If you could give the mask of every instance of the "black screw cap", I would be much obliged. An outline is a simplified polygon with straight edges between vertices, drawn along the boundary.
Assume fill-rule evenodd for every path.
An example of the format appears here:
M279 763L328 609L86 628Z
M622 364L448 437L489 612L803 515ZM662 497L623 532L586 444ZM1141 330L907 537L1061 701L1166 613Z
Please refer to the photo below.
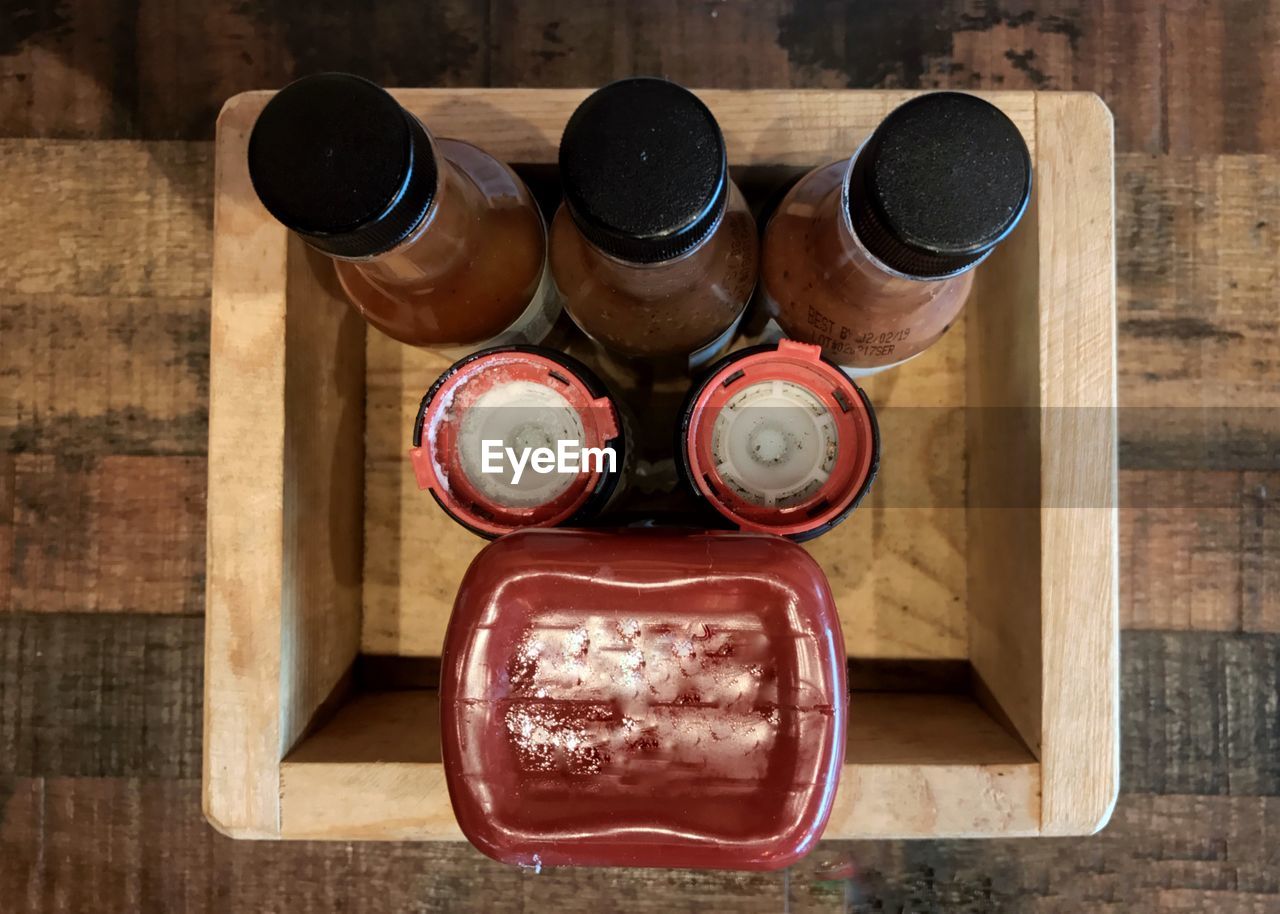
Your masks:
M724 138L710 110L692 92L665 79L638 77L618 81L601 88L584 100L567 122L560 145L559 160L566 205L580 231L592 244L609 254L629 262L654 263L672 259L692 249L716 227L725 209L729 183Z
M919 96L898 107L879 125L858 155L849 180L848 209L855 231L866 248L890 268L912 277L937 278L958 272L982 258L1016 226L1030 199L1032 170L1030 154L1018 128L999 108L976 96L955 92L936 92Z
M278 92L264 108L253 128L248 147L249 172L255 189L268 212L314 247L335 257L362 258L384 253L403 241L422 220L435 197L438 179L437 165L428 135L419 121L403 109L385 90L362 78L342 73L327 73L301 78Z

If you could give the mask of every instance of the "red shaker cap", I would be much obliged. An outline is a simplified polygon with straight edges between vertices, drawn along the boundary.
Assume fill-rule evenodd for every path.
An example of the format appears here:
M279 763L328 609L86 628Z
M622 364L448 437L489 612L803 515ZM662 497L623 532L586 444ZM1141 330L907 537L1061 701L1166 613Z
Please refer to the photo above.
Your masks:
M491 542L474 560L461 584L447 631L442 659L441 720L444 767L453 810L464 834L480 850L499 861L523 865L710 867L763 870L789 866L815 846L829 817L844 757L846 705L845 655L834 600L820 567L800 546L777 537L731 532L527 530Z
M777 344L745 350L725 358L691 394L684 413L681 444L685 472L694 488L739 529L774 533L801 541L822 534L848 515L866 493L878 468L879 440L873 408L863 392L844 372L823 358L819 347L784 339Z
M580 363L559 353L535 347L510 346L481 351L456 362L431 386L419 409L410 456L419 487L430 491L440 505L456 520L481 535L492 538L524 527L559 526L603 504L616 485L623 460L618 411L598 380ZM591 460L579 472L538 472L527 463L516 482L511 462L503 456L487 462L487 468L503 467L500 472L486 472L485 441L500 442L502 447L556 449L560 442L576 441L581 448L614 448L616 469L611 472L607 463Z

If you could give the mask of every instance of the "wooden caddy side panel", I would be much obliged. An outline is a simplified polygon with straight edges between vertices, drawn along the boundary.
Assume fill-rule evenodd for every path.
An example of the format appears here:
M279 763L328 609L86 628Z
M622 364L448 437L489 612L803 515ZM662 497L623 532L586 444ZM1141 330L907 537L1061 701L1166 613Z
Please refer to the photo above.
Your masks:
M1038 94L1037 135L1040 150L1040 368L1041 430L1042 728L1040 756L1044 775L1042 831L1051 835L1091 834L1103 827L1111 816L1119 786L1118 494L1113 122L1101 98L1090 93Z
M212 306L204 746L204 804L206 816L221 831L239 837L278 837L280 760L342 680L359 649L361 575L364 397L364 325L342 299L331 270L320 270L321 258L265 215L250 186L244 152L249 131L269 93L251 93L231 99L220 114L216 147L215 257Z
M263 219L248 180L244 151L254 115L238 96L229 101L219 116L215 154L214 254L211 311L205 673L203 761L203 802L205 815L217 829L234 837L271 837L278 834L278 787L282 721L279 684L282 666L281 615L284 587L285 309L287 282L287 232Z

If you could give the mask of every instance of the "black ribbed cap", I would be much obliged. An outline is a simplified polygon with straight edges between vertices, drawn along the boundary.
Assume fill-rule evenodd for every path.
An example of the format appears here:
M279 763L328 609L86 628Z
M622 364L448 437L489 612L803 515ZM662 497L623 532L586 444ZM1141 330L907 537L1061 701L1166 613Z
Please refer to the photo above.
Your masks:
M398 245L419 224L435 197L438 177L436 160L425 128L383 89L359 77L337 72L301 78L278 92L265 107L254 126L248 145L249 171L255 189L268 211L312 246L331 255L356 258L378 255Z
M670 81L654 78L628 78L600 88L580 104L567 123L560 143L559 162L566 204L579 230L591 243L607 253L629 262L650 263L665 261L691 250L713 230L725 209L729 184L724 138L710 110L693 93Z
M848 205L853 227L865 247L890 268L912 277L933 278L950 275L976 262L1015 227L1028 204L1032 180L1031 157L1019 130L1001 110L976 96L955 92L936 92L916 97L897 108L879 125L857 156L850 178Z

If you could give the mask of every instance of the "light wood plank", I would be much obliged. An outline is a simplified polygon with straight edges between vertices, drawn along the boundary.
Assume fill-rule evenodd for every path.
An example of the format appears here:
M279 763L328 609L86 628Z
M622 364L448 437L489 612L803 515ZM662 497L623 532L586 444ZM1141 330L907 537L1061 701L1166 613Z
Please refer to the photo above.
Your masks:
M222 111L216 157L218 189L215 205L210 385L203 800L205 815L221 832L238 837L270 837L279 833L279 771L284 728L280 698L284 661L282 609L287 585L283 578L286 343L287 230L263 216L250 187L243 152L252 118L234 98Z
M346 305L326 261L266 216L252 193L243 148L256 114L229 102L220 119L217 158L219 184L213 309L210 446L209 558L207 657L206 811L218 827L245 837L277 834L279 762L347 672L358 651L364 406L364 325Z
M1039 94L1038 99L1039 172L1040 246L1041 565L1042 724L1040 757L1043 768L1043 829L1048 835L1095 832L1109 820L1119 785L1119 714L1116 375L1113 143L1111 114L1093 94Z

